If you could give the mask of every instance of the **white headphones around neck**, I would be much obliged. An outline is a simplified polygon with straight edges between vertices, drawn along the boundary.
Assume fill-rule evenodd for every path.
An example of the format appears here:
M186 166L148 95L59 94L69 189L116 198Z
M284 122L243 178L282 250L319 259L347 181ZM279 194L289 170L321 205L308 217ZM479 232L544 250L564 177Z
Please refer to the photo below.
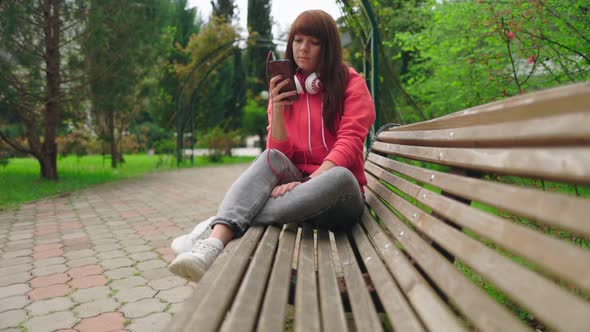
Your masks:
M295 83L297 90L298 94L303 94L306 92L313 95L321 91L322 85L320 80L319 75L314 72L307 77L303 83L303 76L300 72L295 74Z

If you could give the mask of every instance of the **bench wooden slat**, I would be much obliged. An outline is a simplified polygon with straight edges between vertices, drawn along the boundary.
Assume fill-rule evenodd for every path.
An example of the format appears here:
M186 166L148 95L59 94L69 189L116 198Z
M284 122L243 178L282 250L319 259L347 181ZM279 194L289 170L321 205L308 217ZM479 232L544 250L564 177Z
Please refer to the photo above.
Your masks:
M263 226L251 226L240 240L233 254L224 266L219 276L204 297L198 307L193 309L200 314L192 316L184 327L185 331L193 331L195 327L199 327L199 331L216 331L218 330L225 315L237 290L250 258L264 230Z
M590 278L581 278L581 276L590 276L590 264L580 264L580 262L590 262L590 252L579 248L565 242L544 235L540 233L497 216L482 211L438 194L407 181L388 172L372 163L365 163L365 169L377 177L384 180L395 187L429 207L438 214L457 224L467 228L482 236L491 240L514 253L522 256L558 276L585 290L590 290ZM404 201L404 206L416 213L421 210ZM428 220L437 220L435 217L427 216ZM396 203L402 203L401 199Z
M451 148L408 146L395 145L376 141L373 145L374 150L390 154L429 162L478 170L530 177L538 177L558 181L577 183L590 184L590 154L587 147L545 148Z
M191 297L183 303L181 310L175 315L175 319L169 324L168 329L172 331L182 331L191 330L186 327L193 314L204 298L206 294L215 283L221 272L225 264L233 254L239 240L233 240L228 243L221 254L215 261L207 272L197 284Z
M543 224L550 225L590 237L590 223L586 222L586 217L590 215L590 202L586 199L579 198L556 193L542 191L486 181L425 169L406 164L371 153L368 159L376 164L408 176L424 183L428 183L454 195L481 202L511 213L535 220ZM516 200L520 204L513 204Z
M474 270L489 280L501 290L509 295L547 325L557 330L581 330L590 329L590 305L574 295L562 289L546 279L502 256L497 252L451 227L399 197L383 185L378 183L375 178L369 175L369 187L377 193L410 221L417 228L444 248L463 261ZM540 288L544 292L537 292Z
M581 83L513 97L505 100L474 107L434 119L404 126L394 130L406 131L415 130L431 130L464 127L476 125L520 121L534 118L583 112L588 112L590 103L590 83Z
M318 272L319 296L323 331L329 331L340 332L348 331L343 305L334 267L334 261L332 257L332 249L330 245L330 238L327 230L323 229L317 230L318 238L318 243L317 247L318 255Z
M528 331L529 329L523 325L505 308L501 306L488 296L484 291L473 284L438 252L407 226L373 194L372 190L375 186L375 180L369 174L368 178L371 190L366 191L367 202L384 223L391 233L403 246L406 250L436 284L467 318L481 331Z
M367 235L359 224L355 224L352 230L352 234L359 252L369 274L383 306L390 319L391 324L396 331L425 331L418 318L405 298L372 245L368 240Z
M261 306L262 300L274 257L279 237L280 228L273 226L269 226L266 230L252 260L241 285L230 312L225 319L222 326L221 331L229 332L238 331L253 331L257 322L258 312Z
M383 331L383 327L377 314L375 306L368 291L362 274L347 236L342 232L337 232L335 235L338 252L342 267L356 327L356 331Z
M291 275L293 255L297 235L297 231L285 229L280 240L277 252L274 261L273 267L267 287L266 293L257 328L257 331L264 332L283 331L285 320L289 293L289 289L291 282Z
M460 323L455 315L430 286L428 283L412 265L405 256L382 230L375 220L371 216L369 211L365 208L365 212L362 217L362 223L371 239L375 244L386 264L415 310L429 330L452 331L467 331L467 329Z
M299 256L297 271L297 279L295 295L295 332L321 331L319 304L317 294L317 287L315 265L314 238L313 229L311 224L304 224L300 245Z
M409 145L452 147L470 147L533 146L538 145L543 146L586 145L590 144L590 107L587 113L577 113L547 117L523 121L445 129L431 130L398 131L392 130L382 132L379 136L379 141Z

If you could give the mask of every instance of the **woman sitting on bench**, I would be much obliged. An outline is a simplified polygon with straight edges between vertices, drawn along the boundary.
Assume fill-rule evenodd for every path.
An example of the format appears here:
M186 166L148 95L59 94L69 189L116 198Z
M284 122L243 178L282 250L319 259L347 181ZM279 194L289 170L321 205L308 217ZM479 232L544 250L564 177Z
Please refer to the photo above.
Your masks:
M191 233L176 238L170 246L178 255L168 267L176 275L197 282L232 238L241 236L251 225L263 225L311 222L323 227L334 228L349 226L362 215L364 204L363 186L367 184L363 168L363 153L364 141L375 118L374 104L363 77L343 63L341 43L335 20L322 10L310 10L300 14L291 26L285 57L291 61L294 77L274 76L270 81L269 119L267 148L232 185L226 194L216 215L197 225ZM293 79L298 91L283 91Z

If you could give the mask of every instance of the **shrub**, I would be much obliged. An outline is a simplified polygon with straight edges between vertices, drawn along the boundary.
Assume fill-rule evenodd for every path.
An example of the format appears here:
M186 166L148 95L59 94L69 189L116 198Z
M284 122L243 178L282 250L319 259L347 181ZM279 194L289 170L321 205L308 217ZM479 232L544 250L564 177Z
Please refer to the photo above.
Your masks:
M174 139L162 139L153 142L153 147L155 151L156 154L172 154L175 152L176 148L176 143Z
M88 154L88 148L89 137L83 133L79 132L72 132L62 136L56 137L56 141L60 155L64 157L71 154L74 154L79 157L83 156Z
M214 127L202 137L202 142L209 150L208 156L210 161L215 162L220 162L223 155L231 156L231 150L233 146L237 145L240 141L240 137L237 130L231 130L227 131L219 127Z

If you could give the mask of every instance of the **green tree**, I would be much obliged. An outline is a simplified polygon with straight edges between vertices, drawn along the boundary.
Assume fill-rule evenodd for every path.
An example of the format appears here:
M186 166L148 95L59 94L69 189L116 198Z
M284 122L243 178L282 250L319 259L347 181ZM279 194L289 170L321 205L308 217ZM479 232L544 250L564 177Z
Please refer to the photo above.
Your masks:
M118 147L118 143L129 124L142 108L145 95L142 94L142 78L150 73L158 57L152 46L160 39L167 18L165 0L138 0L123 2L111 0L90 0L90 13L87 28L90 38L85 41L84 48L87 59L87 70L93 78L90 85L90 96L95 124L99 134L109 145L112 167L116 168L119 162L123 160Z
M265 60L269 50L274 50L275 46L273 42L272 29L271 4L269 0L248 0L248 5L247 24L249 36L246 64L248 80L248 89L251 95L256 95L267 88L265 80Z
M194 108L195 112L196 127L205 129L215 126L224 119L226 107L232 93L230 89L231 85L227 83L228 78L232 78L231 63L224 63L235 53L235 44L238 37L236 29L224 20L213 16L208 23L203 26L199 34L191 36L188 45L181 51L191 56L187 64L174 64L174 70L179 79L185 84L182 88L182 93L180 104L184 107ZM178 117L184 114L177 114ZM187 121L185 118L181 122Z
M151 119L155 121L163 128L168 129L171 133L174 126L174 118L176 113L177 97L181 87L182 82L174 70L176 64L187 64L190 59L190 54L183 51L188 44L190 37L194 34L198 34L203 24L202 18L199 16L196 8L187 8L187 0L174 0L173 4L174 8L171 18L170 26L165 29L160 44L160 57L165 60L156 67L155 79L157 83L154 87L155 90L151 105L150 114Z
M43 2L28 0L18 1L0 1L0 80L0 101L10 115L0 116L0 139L14 150L31 155L39 161L41 178L58 180L56 137L63 119L63 111L76 101L81 91L80 87L85 85L85 80L76 69L79 65L79 53L76 48L76 41L83 36L81 29L85 16L86 2L77 0L69 1L48 0Z
M590 76L590 44L587 37L590 33L590 23L589 8L585 1L573 0L565 2L554 0L541 1L533 0L529 1L519 0L504 2L482 0L478 1L462 1L428 2L420 10L420 15L426 18L424 28L418 31L399 31L394 38L383 42L399 45L402 50L413 54L402 77L404 86L424 111L427 119L530 91L567 83L587 80ZM420 119L406 103L402 111L411 123Z

